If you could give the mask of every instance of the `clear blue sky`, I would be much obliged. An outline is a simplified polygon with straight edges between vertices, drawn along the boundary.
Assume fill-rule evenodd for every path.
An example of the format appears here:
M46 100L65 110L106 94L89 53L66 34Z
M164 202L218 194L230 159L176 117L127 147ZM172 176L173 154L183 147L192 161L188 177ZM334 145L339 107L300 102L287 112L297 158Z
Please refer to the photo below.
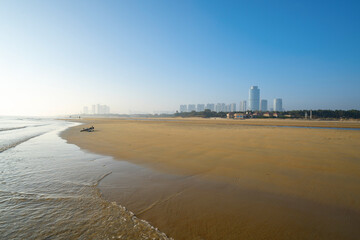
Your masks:
M110 105L112 111L126 113L130 110L149 112L156 110L176 110L180 104L199 103L238 102L248 98L248 90L251 85L258 85L261 90L261 97L270 101L276 97L283 98L284 109L360 109L360 1L209 1L130 0L124 1L33 1L1 0L0 5L0 73L1 95L0 115L45 115L80 112L83 106L99 103Z

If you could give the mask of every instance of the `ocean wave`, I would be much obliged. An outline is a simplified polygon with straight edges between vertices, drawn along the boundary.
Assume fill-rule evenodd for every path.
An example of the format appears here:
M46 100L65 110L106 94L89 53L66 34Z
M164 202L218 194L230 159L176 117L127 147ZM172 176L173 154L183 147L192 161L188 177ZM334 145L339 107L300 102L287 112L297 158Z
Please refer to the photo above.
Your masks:
M0 146L0 153L4 152L5 151L15 147L20 144L25 142L31 139L39 136L45 133L41 133L39 134L38 134L24 138L20 139L18 139L18 141L13 142L6 144L2 146Z
M0 232L3 231L4 236L14 239L24 239L29 238L50 239L54 238L63 239L111 239L115 238L120 239L144 239L173 240L148 222L135 216L135 214L124 207L114 202L110 202L102 198L100 192L95 185L88 188L85 192L70 196L64 196L60 194L49 194L30 193L7 191L0 191L0 205L12 212L13 218L6 220L0 216L0 223L3 222L4 226L0 226ZM14 226L25 214L28 218L26 225L16 225L16 228L3 228L6 225ZM69 228L69 222L72 222L72 228Z
M20 127L3 128L0 128L0 132L3 131L7 131L21 129L28 127L29 126L22 126Z
M22 129L26 128L35 127L39 127L46 126L49 124L40 124L36 125L32 125L24 126L14 127L4 128L0 128L0 132L7 131Z
M98 187L99 182L107 176L112 173L111 164L107 166L108 161L101 156L92 155L81 151L76 147L61 140L58 136L59 131L70 125L62 122L54 122L43 128L32 127L43 123L36 123L32 126L24 123L11 126L18 127L28 125L26 130L0 132L0 239L124 239L128 240L139 239L167 240L172 239L146 221L136 217L134 213L117 203L108 201L103 197ZM32 144L18 145L31 140ZM5 151L17 147L15 151ZM98 161L92 161L92 159L103 159Z

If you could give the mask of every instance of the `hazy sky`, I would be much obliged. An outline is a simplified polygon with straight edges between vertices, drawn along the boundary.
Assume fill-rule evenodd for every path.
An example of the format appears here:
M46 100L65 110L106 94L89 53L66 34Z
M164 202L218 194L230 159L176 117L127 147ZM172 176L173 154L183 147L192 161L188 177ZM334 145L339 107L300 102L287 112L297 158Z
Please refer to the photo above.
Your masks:
M248 90L251 85L258 85L261 90L261 97L270 101L276 97L283 98L284 109L360 109L360 1L302 1L253 1L168 0L84 1L59 1L0 0L0 115L49 115L81 112L83 106L99 103L109 105L112 112L125 113L131 111L177 110L180 104L198 103L237 102L248 98Z

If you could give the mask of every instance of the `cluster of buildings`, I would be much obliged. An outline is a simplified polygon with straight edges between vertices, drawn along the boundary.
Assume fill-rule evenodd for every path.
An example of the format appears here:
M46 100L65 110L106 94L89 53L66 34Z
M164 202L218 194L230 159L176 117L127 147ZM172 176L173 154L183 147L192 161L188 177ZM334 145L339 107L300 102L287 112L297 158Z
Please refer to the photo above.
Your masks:
M281 98L275 98L273 101L273 108L269 109L268 105L268 101L265 99L260 99L260 89L256 86L251 86L249 92L249 96L248 101L245 100L241 101L238 107L236 103L227 104L223 103L211 104L213 103L203 104L196 104L180 105L180 112L190 112L195 111L200 112L206 110L206 109L217 112L233 112L240 111L238 112L255 111L260 111L265 112L270 110L271 111L279 112L283 111L282 100Z
M246 100L240 102L240 111L244 112L247 111L260 111L264 112L269 110L272 111L279 112L283 111L282 100L281 98L275 98L273 101L273 108L269 109L268 106L268 101L265 99L260 99L260 89L256 86L251 86L250 90L249 88L249 92L248 105L246 101Z
M195 105L195 104L184 105L180 105L180 112L190 112L194 111L201 112L205 110L209 110L217 112L233 112L237 110L236 107L236 103L227 104L223 103L219 103L215 104L210 103L208 104L199 104Z
M83 110L83 114L110 114L110 107L106 105L96 104L98 105L92 105L91 110L90 112L90 109L86 106L84 106Z

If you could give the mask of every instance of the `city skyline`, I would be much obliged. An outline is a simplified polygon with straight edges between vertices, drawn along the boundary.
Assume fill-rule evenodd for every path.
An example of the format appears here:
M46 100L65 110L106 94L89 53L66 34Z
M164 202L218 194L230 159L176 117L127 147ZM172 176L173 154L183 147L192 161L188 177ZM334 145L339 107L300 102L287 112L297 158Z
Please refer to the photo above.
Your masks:
M355 1L332 1L325 4L321 1L281 1L274 3L267 1L210 1L156 1L105 1L36 1L0 1L0 30L2 34L0 41L0 83L4 90L1 95L0 115L54 115L78 113L88 102L104 102L111 105L113 113L146 112L150 113L178 109L180 103L233 103L248 99L248 86L259 86L267 92L261 92L261 98L273 103L273 96L280 96L286 100L286 109L360 109L360 57L360 3Z
M187 104L189 105L183 104L179 106L179 112L189 112L193 111L200 112L206 109L217 112L233 112L260 111L264 112L269 111L285 111L283 105L282 98L273 98L271 108L269 108L268 101L269 100L261 98L260 92L260 88L257 86L250 86L248 100L241 100L239 104L233 103L228 104L224 103L219 103L213 104L215 103L199 104Z
M86 114L84 115L91 114L91 115L98 114L110 114L110 107L107 105L98 104L95 104L91 105L91 112L88 106L84 106L83 109L82 114Z

